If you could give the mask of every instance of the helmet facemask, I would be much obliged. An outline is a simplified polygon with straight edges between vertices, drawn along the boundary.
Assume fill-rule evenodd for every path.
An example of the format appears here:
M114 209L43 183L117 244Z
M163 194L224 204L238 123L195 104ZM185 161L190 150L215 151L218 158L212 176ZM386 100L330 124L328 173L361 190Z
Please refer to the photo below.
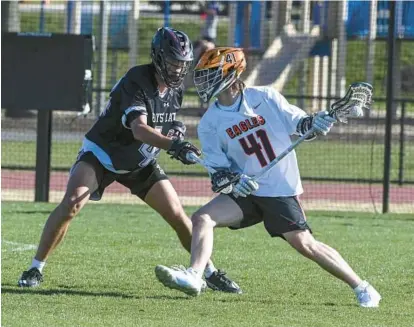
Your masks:
M192 65L192 61L182 61L171 58L164 59L163 54L158 54L156 58L153 58L153 62L157 72L168 87L174 88L178 88L183 82L184 78L188 73Z
M236 75L237 71L235 69L232 71L223 79L223 70L224 58L223 56L219 67L210 68L195 70L194 73L194 83L198 93L201 99L205 102L209 102L211 98L217 95L222 92L228 88L237 80L238 76Z

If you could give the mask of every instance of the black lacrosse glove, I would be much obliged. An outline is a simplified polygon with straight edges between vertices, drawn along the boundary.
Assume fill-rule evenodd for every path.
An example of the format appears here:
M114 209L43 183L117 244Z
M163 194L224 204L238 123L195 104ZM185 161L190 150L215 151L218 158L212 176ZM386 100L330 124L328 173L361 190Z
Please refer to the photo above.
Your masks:
M190 160L187 158L187 154L191 152L196 154L197 156L201 156L201 151L199 149L189 142L181 140L182 139L175 139L172 144L170 148L167 152L171 157L172 158L178 160L187 165L190 165L195 163L194 161Z
M230 172L229 170L220 170L215 173L211 175L212 191L216 193L221 193L228 194L232 192L234 184L236 184L239 180L241 175L237 173Z
M177 139L184 140L185 135L186 131L186 127L183 122L177 121L173 121L167 134L167 137L169 137L173 139Z

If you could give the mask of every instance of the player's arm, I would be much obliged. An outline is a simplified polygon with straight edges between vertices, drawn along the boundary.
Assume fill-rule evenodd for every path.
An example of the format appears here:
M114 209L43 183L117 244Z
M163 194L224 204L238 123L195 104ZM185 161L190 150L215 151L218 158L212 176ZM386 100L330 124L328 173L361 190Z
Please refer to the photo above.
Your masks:
M142 90L137 90L132 100L126 96L121 100L122 119L122 124L126 129L130 129L135 139L136 139L144 143L161 149L168 150L171 145L173 140L163 135L155 129L148 125L147 116L148 118L147 104L145 100L145 96Z
M147 107L145 102L143 93L139 90L137 91L131 104L128 105L124 111L122 118L122 123L125 128L131 129L133 135L135 139L152 146L165 150L170 154L172 158L176 159L186 164L194 164L194 162L187 159L187 152L193 152L200 156L201 152L196 147L189 142L184 141L185 127L181 122L175 121L172 125L172 133L168 133L168 136L163 135L161 132L148 125L148 116Z
M306 112L299 108L295 106L290 104L281 94L272 88L268 88L269 104L277 110L290 136L295 134L300 136L306 133L308 129L307 123L310 116ZM317 136L312 134L307 140L312 140Z
M132 132L135 139L158 148L165 150L169 150L172 146L173 140L171 137L164 136L157 130L147 124L147 115L142 114L138 116L129 124Z
M278 108L284 123L290 135L296 134L300 136L304 135L307 131L313 127L317 130L305 140L313 140L319 134L326 135L329 131L336 119L331 118L326 111L321 111L315 114L309 115L303 110L296 106L289 103L282 95L272 88L269 88L268 94L269 96L269 102Z
M181 129L186 127L180 122L177 121L173 123L170 136L164 136L158 131L147 124L147 115L141 115L135 118L131 124L131 128L134 138L146 144L148 144L167 151L171 158L176 159L185 164L194 164L195 162L187 158L187 153L192 152L199 156L201 154L200 150L189 142L184 141L184 134Z

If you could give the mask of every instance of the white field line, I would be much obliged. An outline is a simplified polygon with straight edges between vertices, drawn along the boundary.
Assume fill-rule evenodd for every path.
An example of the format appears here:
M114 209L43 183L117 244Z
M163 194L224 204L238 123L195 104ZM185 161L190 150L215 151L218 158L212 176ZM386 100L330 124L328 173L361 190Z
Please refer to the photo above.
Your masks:
M2 243L13 247L10 249L2 249L4 250L14 252L20 252L24 251L33 250L37 248L37 246L33 244L27 244L15 242L10 241L2 240Z

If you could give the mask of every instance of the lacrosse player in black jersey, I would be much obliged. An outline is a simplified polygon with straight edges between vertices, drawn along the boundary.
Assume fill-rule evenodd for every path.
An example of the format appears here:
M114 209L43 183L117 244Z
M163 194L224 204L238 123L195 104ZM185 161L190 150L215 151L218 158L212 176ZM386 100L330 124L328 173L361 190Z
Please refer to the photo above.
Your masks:
M167 27L158 29L153 39L151 50L152 63L133 67L119 80L110 93L110 99L106 108L84 138L82 147L76 162L72 167L65 195L62 201L50 215L45 225L36 254L28 271L24 271L18 282L20 287L30 287L37 286L43 281L42 270L48 257L64 237L71 221L89 200L100 200L106 187L115 181L130 189L131 193L139 197L160 214L176 232L184 248L190 251L191 245L191 221L185 213L175 190L165 174L155 160L160 150L166 150L169 155L187 165L195 163L187 159L187 155L190 151L200 156L200 152L194 145L184 140L186 128L183 123L176 120L176 115L181 106L183 97L182 83L191 66L193 58L193 48L187 34ZM240 288L213 265L210 260L205 269L205 277L210 287L220 291L240 293Z

